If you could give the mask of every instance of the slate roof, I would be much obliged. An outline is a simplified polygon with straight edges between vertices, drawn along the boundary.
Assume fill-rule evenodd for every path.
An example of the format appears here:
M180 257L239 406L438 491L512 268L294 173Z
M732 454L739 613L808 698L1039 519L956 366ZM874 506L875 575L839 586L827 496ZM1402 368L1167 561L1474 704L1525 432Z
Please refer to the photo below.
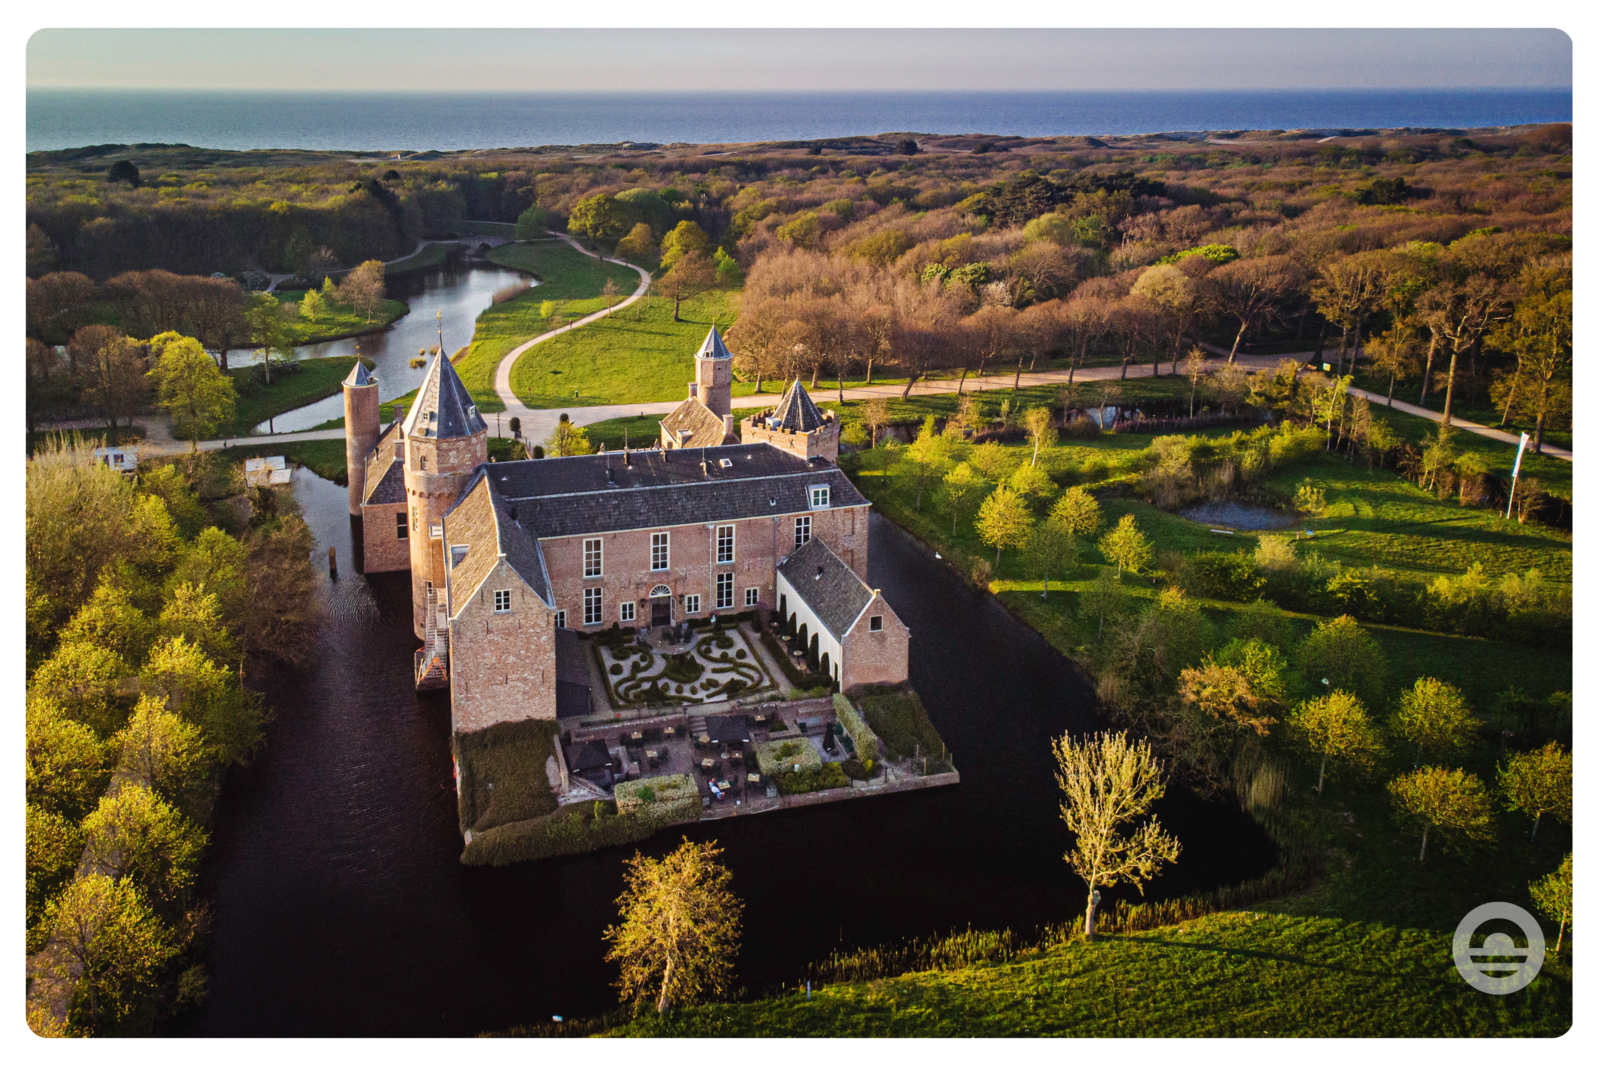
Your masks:
M405 420L405 435L443 439L469 436L486 430L486 424L446 354L442 350L432 363Z
M720 446L729 441L737 442L737 438L727 434L724 421L696 397L690 397L682 402L659 423L679 447Z
M401 438L398 424L392 422L383 431L373 449L366 458L366 472L364 504L396 504L405 502L404 467L395 454Z
M788 389L768 420L768 428L780 428L800 432L809 432L820 427L825 423L821 412L797 378Z
M726 347L718 330L713 326L708 333L700 348L696 353L698 358L710 358L731 359L732 355Z
M495 481L496 494L515 502L523 528L538 537L561 537L810 512L809 486L828 485L831 507L866 505L866 501L841 470L825 461L810 462L763 443L704 449L704 468L700 449L632 453L630 466L615 454L489 464L483 468ZM608 463L615 485L607 482Z
M712 716L706 719L707 733L712 741L726 743L743 743L751 740L750 732L746 716L740 714Z
M814 537L790 555L778 568L789 584L835 638L841 641L872 598L872 590L818 538Z
M547 572L537 539L517 521L517 507L496 493L487 475L497 464L483 464L444 519L444 543L447 554L457 547L467 547L466 553L451 569L450 578L453 607L457 608L475 593L503 556L506 562L545 603L551 602Z
M609 751L603 741L596 739L573 744L564 745L564 754L570 772L575 772L611 768L611 761Z
M351 372L343 382L346 387L362 387L377 384L375 376L369 373L364 363L358 358Z

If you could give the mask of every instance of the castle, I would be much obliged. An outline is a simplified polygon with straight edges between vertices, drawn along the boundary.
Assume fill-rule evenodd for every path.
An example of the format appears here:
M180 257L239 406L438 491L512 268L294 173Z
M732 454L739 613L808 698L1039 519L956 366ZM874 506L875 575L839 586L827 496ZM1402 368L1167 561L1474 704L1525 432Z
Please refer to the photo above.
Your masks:
M841 690L906 680L910 632L878 591L867 586L869 504L837 466L838 426L833 414L820 411L796 380L777 405L743 421L736 436L731 411L731 356L714 327L697 353L690 396L662 421L659 448L574 457L489 463L486 424L446 355L436 356L408 413L383 427L377 382L359 362L344 383L350 514L360 516L365 572L410 570L417 688L449 688L454 733L474 732L508 720L581 718L589 713L589 672L578 635L612 627L656 627L755 610L772 611L810 635L812 660Z

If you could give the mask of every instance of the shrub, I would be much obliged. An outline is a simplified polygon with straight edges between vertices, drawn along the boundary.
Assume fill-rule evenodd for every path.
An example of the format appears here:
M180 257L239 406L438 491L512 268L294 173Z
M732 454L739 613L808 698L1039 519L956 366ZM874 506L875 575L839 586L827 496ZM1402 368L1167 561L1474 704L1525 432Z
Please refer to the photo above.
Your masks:
M934 755L944 751L944 745L917 694L908 685L861 696L859 703L863 717L879 739L883 757L896 760L914 757L919 751L923 755Z
M841 694L835 692L833 699L836 716L854 742L859 758L870 762L878 759L879 747L878 738L848 698Z
M461 829L486 830L495 826L527 820L556 810L556 800L549 790L545 764L552 753L558 726L552 721L524 721L500 723L478 732L454 734L455 760L460 773L459 810Z
M649 837L657 828L656 821L643 811L626 814L615 814L615 804L603 801L571 805L551 817L509 823L476 833L459 858L463 864L504 866L513 862L541 860L635 842Z
M623 665L619 662L615 662L608 668L611 675L621 675L623 672Z
M1176 582L1188 595L1247 602L1254 599L1266 585L1253 559L1241 552L1235 553L1212 551L1193 553L1184 558L1177 571Z
M791 795L848 787L850 779L839 763L827 763L818 766L805 768L799 771L777 771L772 776L782 794Z
M822 760L815 748L808 740L798 738L791 740L769 741L757 746L756 755L759 768L764 775L773 776L783 771L794 772L793 767L798 764L803 770L822 766Z

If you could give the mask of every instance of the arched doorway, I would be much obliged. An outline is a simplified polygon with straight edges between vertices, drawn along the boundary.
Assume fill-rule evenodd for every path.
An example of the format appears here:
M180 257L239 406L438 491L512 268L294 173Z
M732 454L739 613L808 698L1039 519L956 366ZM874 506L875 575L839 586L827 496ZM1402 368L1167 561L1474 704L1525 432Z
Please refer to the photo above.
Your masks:
M650 623L652 627L669 625L672 623L673 605L672 591L667 585L657 585L650 590Z

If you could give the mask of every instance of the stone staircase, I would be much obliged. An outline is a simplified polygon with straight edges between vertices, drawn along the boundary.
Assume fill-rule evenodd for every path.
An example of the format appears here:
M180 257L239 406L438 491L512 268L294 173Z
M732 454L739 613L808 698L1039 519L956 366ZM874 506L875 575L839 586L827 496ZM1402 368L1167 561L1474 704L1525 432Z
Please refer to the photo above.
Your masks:
M445 688L449 686L448 661L448 631L443 614L443 606L439 602L437 589L430 587L427 593L424 645L415 653L414 675L416 690L421 691Z

